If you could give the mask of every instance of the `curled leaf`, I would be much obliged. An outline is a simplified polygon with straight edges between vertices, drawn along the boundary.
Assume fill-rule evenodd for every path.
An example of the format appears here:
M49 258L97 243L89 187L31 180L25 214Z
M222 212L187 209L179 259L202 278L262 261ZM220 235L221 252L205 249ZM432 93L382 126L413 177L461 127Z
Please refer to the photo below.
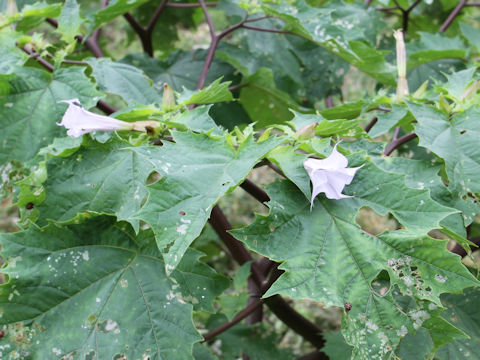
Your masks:
M348 162L347 158L336 150L338 144L336 144L330 156L324 159L318 159L310 158L304 161L304 167L308 174L312 182L313 188L311 202L311 209L313 206L313 202L316 196L321 193L325 193L326 197L330 199L339 199L352 197L341 193L346 185L350 184L354 177L357 170L363 166L352 168L347 168Z

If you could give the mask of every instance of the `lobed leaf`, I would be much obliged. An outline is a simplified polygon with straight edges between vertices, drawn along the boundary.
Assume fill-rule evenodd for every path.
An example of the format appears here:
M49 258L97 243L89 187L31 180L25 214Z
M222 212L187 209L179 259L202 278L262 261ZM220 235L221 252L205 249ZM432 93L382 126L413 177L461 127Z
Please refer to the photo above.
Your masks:
M108 59L100 59L90 58L85 61L93 68L93 75L97 82L100 90L114 94L120 95L128 105L142 104L146 105L154 103L161 103L161 98L157 90L152 86L152 82L141 70L134 66L122 63L112 61Z
M193 326L191 305L184 302L175 287L164 271L164 265L150 232L142 232L138 237L124 224L117 224L112 218L98 217L83 224L62 228L52 225L42 229L33 227L26 231L13 234L1 235L2 256L7 259L8 266L4 270L10 281L1 287L0 302L1 316L0 323L6 333L4 339L9 339L10 347L3 347L13 359L15 353L25 359L44 359L76 357L93 357L104 359L118 357L139 358L192 359L192 346L202 339Z
M467 195L469 193L480 193L480 150L476 144L480 135L477 124L480 118L480 108L476 106L471 107L463 113L457 115L450 121L447 115L429 106L423 105L408 104L409 108L412 113L418 122L415 127L415 131L419 138L419 145L430 150L440 157L445 160L445 164L448 177L450 184L449 189L457 196ZM466 222L472 221L475 214L465 214Z
M51 143L55 137L59 137L65 134L64 130L55 123L60 122L66 105L58 101L78 98L86 108L93 107L101 94L95 89L95 85L85 74L85 68L75 67L56 70L53 75L38 69L25 67L21 69L16 69L15 74L0 76L0 165L14 159L25 163L34 157L41 148Z
M392 289L395 285L405 294L420 299L427 299L440 305L439 294L446 292L458 292L465 288L479 283L461 264L458 257L448 252L444 241L434 240L418 232L398 231L375 236L366 233L355 224L354 218L359 207L355 199L344 199L336 201L326 199L316 200L313 211L309 211L309 202L293 184L284 181L274 183L267 188L270 198L270 213L267 217L258 215L255 223L246 228L232 231L233 235L246 244L250 249L281 263L280 268L286 271L272 286L264 296L283 294L296 299L308 298L329 305L343 306L347 301L353 308L343 318L343 332L348 342L355 347L353 358L358 359L388 358L397 346L401 338L414 329L418 329L431 315L421 307L403 313L392 296ZM374 290L374 282L382 271L388 272L389 284L378 290Z

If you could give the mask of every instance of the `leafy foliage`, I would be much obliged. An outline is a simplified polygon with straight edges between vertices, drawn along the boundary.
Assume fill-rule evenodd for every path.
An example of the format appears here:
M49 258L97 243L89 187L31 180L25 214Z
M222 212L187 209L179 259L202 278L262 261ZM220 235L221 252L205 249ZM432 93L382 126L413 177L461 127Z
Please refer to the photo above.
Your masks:
M0 160L1 204L0 239L2 267L0 281L0 359L236 359L246 354L251 359L293 359L299 356L338 359L478 359L478 253L474 245L480 244L480 152L478 146L480 115L478 59L480 45L474 19L479 16L477 4L442 0L270 1L223 0L219 2L123 0L109 1L0 1ZM81 138L70 138L59 124L66 113L64 101L77 99L89 111L99 111L130 124L131 131L85 133ZM308 158L338 160L333 146L358 170L349 185L336 165L323 166L314 183L320 189L342 185L343 199L329 199L321 192L311 206L312 184L304 164ZM406 36L406 77L411 93L394 90L402 70L402 45L395 46L392 30L401 27ZM241 197L239 186L261 203L255 208L252 199ZM12 218L16 219L17 232L12 232Z

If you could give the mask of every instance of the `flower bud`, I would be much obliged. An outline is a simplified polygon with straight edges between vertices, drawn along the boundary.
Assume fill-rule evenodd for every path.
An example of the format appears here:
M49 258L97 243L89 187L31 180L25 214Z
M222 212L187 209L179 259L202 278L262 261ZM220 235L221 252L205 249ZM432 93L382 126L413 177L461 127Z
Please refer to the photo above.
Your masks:
M316 128L319 124L316 122L304 126L299 130L295 133L295 138L299 140L307 140L313 138L315 135Z
M134 130L149 133L154 129L159 127L159 123L156 121L149 121L127 122L115 119L111 117L96 114L83 109L78 99L60 101L69 104L69 105L60 123L56 125L67 127L67 135L74 137L78 137L84 134L96 131Z
M176 105L175 102L175 96L172 88L166 83L165 82L163 86L164 88L162 102L162 108L165 112L170 111L174 109Z
M406 51L403 34L402 30L395 30L394 35L396 42L397 67L398 74L397 89L397 97L400 98L404 96L409 94L408 83L407 84L406 73L407 62L406 57Z

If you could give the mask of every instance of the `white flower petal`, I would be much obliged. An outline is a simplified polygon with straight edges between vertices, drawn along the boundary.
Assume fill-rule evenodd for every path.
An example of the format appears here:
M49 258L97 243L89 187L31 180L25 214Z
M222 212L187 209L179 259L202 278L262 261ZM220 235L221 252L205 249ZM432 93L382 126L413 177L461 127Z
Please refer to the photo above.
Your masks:
M97 131L103 131L126 130L132 129L133 127L132 123L121 121L110 117L97 114L87 111L82 108L78 99L73 99L62 101L69 105L60 123L56 124L62 126L68 129L67 134L73 137L78 137L90 132Z
M311 174L310 176L313 186L311 202L311 208L312 210L314 200L317 195L325 191L325 187L328 181L327 175L324 170L318 170Z
M311 209L313 206L313 202L316 196L323 192L328 199L337 199L348 198L352 196L342 194L344 187L352 182L353 179L357 170L361 168L362 166L354 168L347 168L348 162L347 158L336 150L337 144L334 148L330 156L322 160L310 158L304 161L304 167L310 177L313 186L311 204Z
M334 148L331 153L327 158L323 159L307 159L304 165L306 164L313 169L332 169L345 168L348 164L347 158L336 150L338 143Z

